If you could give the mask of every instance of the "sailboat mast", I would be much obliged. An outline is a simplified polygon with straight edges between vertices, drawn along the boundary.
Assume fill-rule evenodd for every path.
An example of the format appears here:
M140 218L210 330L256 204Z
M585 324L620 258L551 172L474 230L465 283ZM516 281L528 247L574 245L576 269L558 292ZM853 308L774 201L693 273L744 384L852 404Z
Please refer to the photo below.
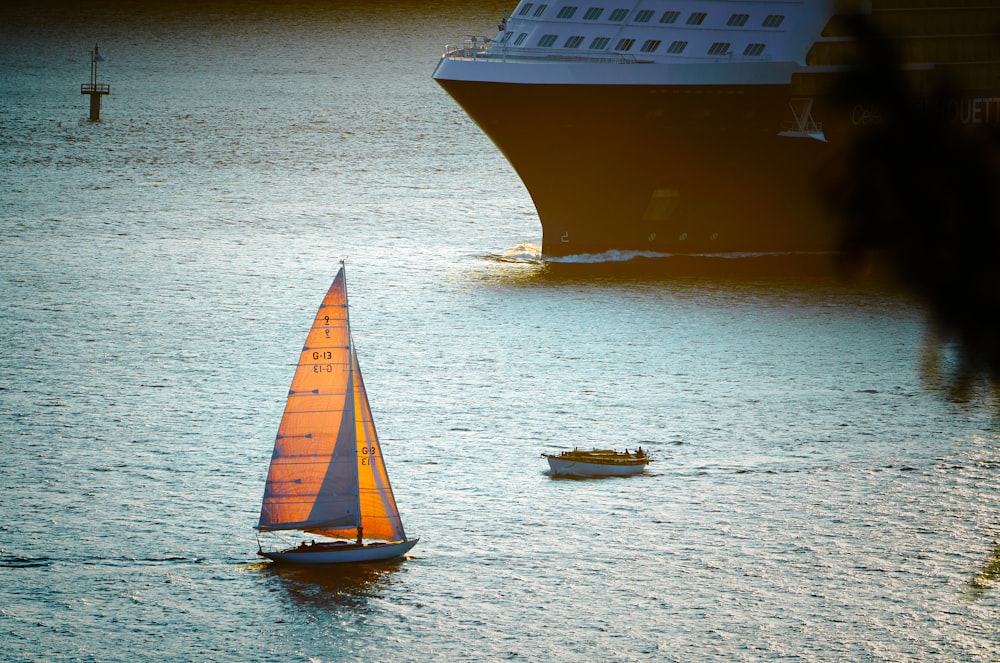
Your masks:
M344 272L344 304L345 316L348 332L350 332L349 302L349 296L346 285L346 265L343 259L340 262L340 270ZM353 340L351 339L349 333L350 345L353 349Z
M348 359L350 363L348 384L352 392L356 393L355 381L360 379L359 371L355 371L356 361L355 349L351 327L350 316L349 296L346 281L346 265L343 258L340 263L344 278L344 311L348 345ZM356 399L352 399L355 418L355 437L353 471L354 477L355 495L357 499L357 516L358 540L360 544L363 535L362 530L363 515L361 511L361 502L359 489L360 475L357 458L358 452L358 441L356 433L356 416L358 405Z

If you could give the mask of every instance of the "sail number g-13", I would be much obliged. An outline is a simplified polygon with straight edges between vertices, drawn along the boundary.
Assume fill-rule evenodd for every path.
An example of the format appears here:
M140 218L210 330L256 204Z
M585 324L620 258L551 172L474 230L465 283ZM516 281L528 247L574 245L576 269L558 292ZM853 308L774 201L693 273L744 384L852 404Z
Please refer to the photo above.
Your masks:
M333 360L333 352L328 350L329 351L312 351L312 358L314 361L329 360ZM333 372L333 364L313 364L313 373Z

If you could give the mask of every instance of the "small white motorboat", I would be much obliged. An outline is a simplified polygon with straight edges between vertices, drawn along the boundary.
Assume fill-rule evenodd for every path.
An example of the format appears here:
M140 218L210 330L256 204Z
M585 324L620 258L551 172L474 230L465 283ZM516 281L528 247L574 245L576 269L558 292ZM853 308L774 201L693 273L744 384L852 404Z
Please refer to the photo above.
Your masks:
M635 452L601 449L564 451L558 454L543 453L542 456L548 460L552 476L631 476L643 472L651 460L648 454L639 447Z

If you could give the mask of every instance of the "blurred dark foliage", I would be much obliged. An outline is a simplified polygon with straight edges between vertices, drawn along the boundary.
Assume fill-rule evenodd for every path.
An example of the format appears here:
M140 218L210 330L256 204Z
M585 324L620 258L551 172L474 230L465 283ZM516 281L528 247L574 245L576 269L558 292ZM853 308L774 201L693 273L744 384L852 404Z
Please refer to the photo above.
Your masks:
M995 387L1000 384L1000 135L997 124L962 124L954 119L954 100L964 97L948 80L935 80L929 85L916 87L900 66L899 53L868 19L860 15L851 18L850 27L858 41L858 62L835 84L834 102L849 108L861 103L881 115L881 121L862 132L844 154L834 160L822 178L823 195L842 223L840 267L849 274L879 266L925 303L938 339L958 346L958 366L948 371L947 383L955 397L964 397L985 378ZM940 369L940 354L930 362Z

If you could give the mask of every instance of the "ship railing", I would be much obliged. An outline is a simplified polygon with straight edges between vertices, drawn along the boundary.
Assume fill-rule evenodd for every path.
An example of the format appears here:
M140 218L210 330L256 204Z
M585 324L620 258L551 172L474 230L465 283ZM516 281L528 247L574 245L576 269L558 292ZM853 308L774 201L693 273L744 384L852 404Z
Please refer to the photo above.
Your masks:
M811 120L799 121L787 120L781 122L781 130L784 132L789 132L809 134L815 134L822 133L822 123Z
M81 84L81 94L110 94L110 84L89 83Z
M618 64L636 64L640 62L634 55L622 53L580 54L569 55L562 51L554 49L534 49L527 51L520 49L507 49L507 47L485 37L481 37L482 41L468 40L461 46L447 45L442 56L444 59L489 62L576 62Z
M769 53L755 56L743 56L730 54L726 56L693 56L673 54L666 57L661 56L641 59L630 53L612 52L601 52L570 54L561 49L551 49L510 47L487 37L469 38L462 46L446 45L442 55L442 59L490 62L571 62L609 64L639 64L655 62L666 63L731 62L772 62L772 57Z

